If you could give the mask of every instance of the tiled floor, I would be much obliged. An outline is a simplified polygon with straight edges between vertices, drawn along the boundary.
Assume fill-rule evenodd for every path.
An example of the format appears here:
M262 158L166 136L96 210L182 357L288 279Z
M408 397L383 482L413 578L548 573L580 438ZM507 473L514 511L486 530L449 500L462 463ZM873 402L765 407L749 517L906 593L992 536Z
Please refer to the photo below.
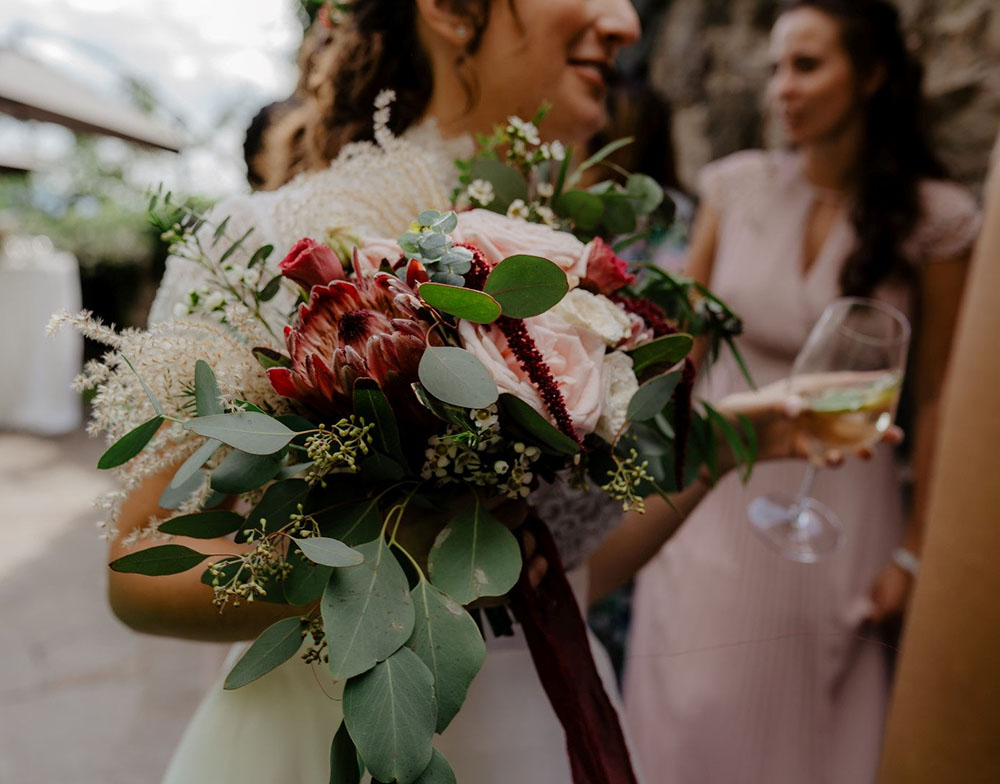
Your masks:
M174 746L199 697L216 676L225 652L224 647L141 636L126 629L110 614L104 598L105 544L98 537L91 501L109 482L94 467L102 445L79 433L56 439L0 432L0 686L0 783L73 782L79 784L141 784L158 781Z

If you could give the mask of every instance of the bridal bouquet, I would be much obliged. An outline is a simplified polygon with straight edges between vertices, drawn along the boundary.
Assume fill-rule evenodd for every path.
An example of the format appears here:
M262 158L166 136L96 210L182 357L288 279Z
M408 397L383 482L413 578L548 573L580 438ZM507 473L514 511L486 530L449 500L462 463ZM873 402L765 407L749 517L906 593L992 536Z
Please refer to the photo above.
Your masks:
M425 210L399 239L304 238L291 248L270 280L264 273L271 246L245 253L246 234L214 252L207 246L227 242L226 221L211 229L200 215L163 226L183 251L210 269L215 287L193 292L180 309L187 318L140 331L112 332L84 316L75 321L87 334L109 342L115 351L87 367L83 383L97 387L93 431L105 431L112 442L98 466L117 469L124 488L108 502L112 518L124 495L153 473L178 465L159 505L173 513L132 536L232 537L237 545L220 554L166 542L124 556L110 565L116 571L158 576L199 568L219 607L257 601L286 603L302 610L264 630L229 673L225 688L241 688L298 654L344 681L343 722L332 743L333 781L358 781L365 768L380 782L448 781L450 769L431 741L455 717L486 653L481 631L466 606L511 592L523 571L519 539L491 513L499 501L526 499L540 481L569 481L641 511L644 496L682 487L702 463L712 463L713 426L722 429L738 454L750 457L753 441L711 410L691 412L691 329L732 322L732 315L707 295L695 303L690 283L651 269L639 280L596 231L595 205L613 204L619 227L629 229L659 201L647 186L573 196L565 175L539 198L535 164L560 159L537 142L526 125L511 125L538 158L523 172L490 155L467 163L463 211ZM282 295L291 303L279 332L265 313Z

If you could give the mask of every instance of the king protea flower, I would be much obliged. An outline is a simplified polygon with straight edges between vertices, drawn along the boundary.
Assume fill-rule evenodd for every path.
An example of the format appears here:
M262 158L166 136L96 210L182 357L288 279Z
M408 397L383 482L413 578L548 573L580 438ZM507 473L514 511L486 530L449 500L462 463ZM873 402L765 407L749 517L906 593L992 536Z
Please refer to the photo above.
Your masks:
M268 373L272 386L282 396L297 399L317 410L344 413L351 411L354 382L362 377L374 380L394 405L406 408L417 402L409 385L418 380L418 367L432 324L428 311L407 285L391 274L378 272L373 277L355 281L337 280L327 285L313 286L308 304L301 304L296 327L285 327L285 338L291 362L291 368L271 368Z

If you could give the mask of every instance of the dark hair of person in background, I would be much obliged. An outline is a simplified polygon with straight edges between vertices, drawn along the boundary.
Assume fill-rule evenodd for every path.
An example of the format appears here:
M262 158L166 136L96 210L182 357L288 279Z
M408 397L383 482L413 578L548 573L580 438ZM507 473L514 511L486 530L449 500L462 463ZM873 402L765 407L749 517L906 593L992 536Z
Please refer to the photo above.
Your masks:
M253 190L269 190L278 187L290 178L290 170L294 168L285 158L295 146L295 131L291 130L291 138L279 140L277 134L282 124L291 113L299 108L301 101L295 95L283 100L270 103L263 107L252 119L246 133L243 147L244 159L247 170L247 180ZM277 147L282 149L281 164L276 164ZM280 165L281 171L277 171Z
M839 281L844 295L870 295L882 283L890 279L912 279L912 271L900 248L922 216L918 187L920 179L944 179L947 172L930 145L922 87L923 67L907 49L897 8L884 0L787 0L779 5L779 15L797 8L810 7L834 17L840 25L843 44L861 85L881 73L881 85L867 100L864 137L856 170L857 184L855 204L851 217L858 239L857 247L845 262Z

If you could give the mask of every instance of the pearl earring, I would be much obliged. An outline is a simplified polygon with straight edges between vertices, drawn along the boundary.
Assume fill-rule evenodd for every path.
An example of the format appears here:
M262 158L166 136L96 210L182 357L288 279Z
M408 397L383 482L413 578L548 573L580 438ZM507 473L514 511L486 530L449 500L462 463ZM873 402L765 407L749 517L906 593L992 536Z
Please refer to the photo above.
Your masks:
M468 35L468 31L465 25L460 24L455 27L454 31L456 35L459 39L464 40Z

